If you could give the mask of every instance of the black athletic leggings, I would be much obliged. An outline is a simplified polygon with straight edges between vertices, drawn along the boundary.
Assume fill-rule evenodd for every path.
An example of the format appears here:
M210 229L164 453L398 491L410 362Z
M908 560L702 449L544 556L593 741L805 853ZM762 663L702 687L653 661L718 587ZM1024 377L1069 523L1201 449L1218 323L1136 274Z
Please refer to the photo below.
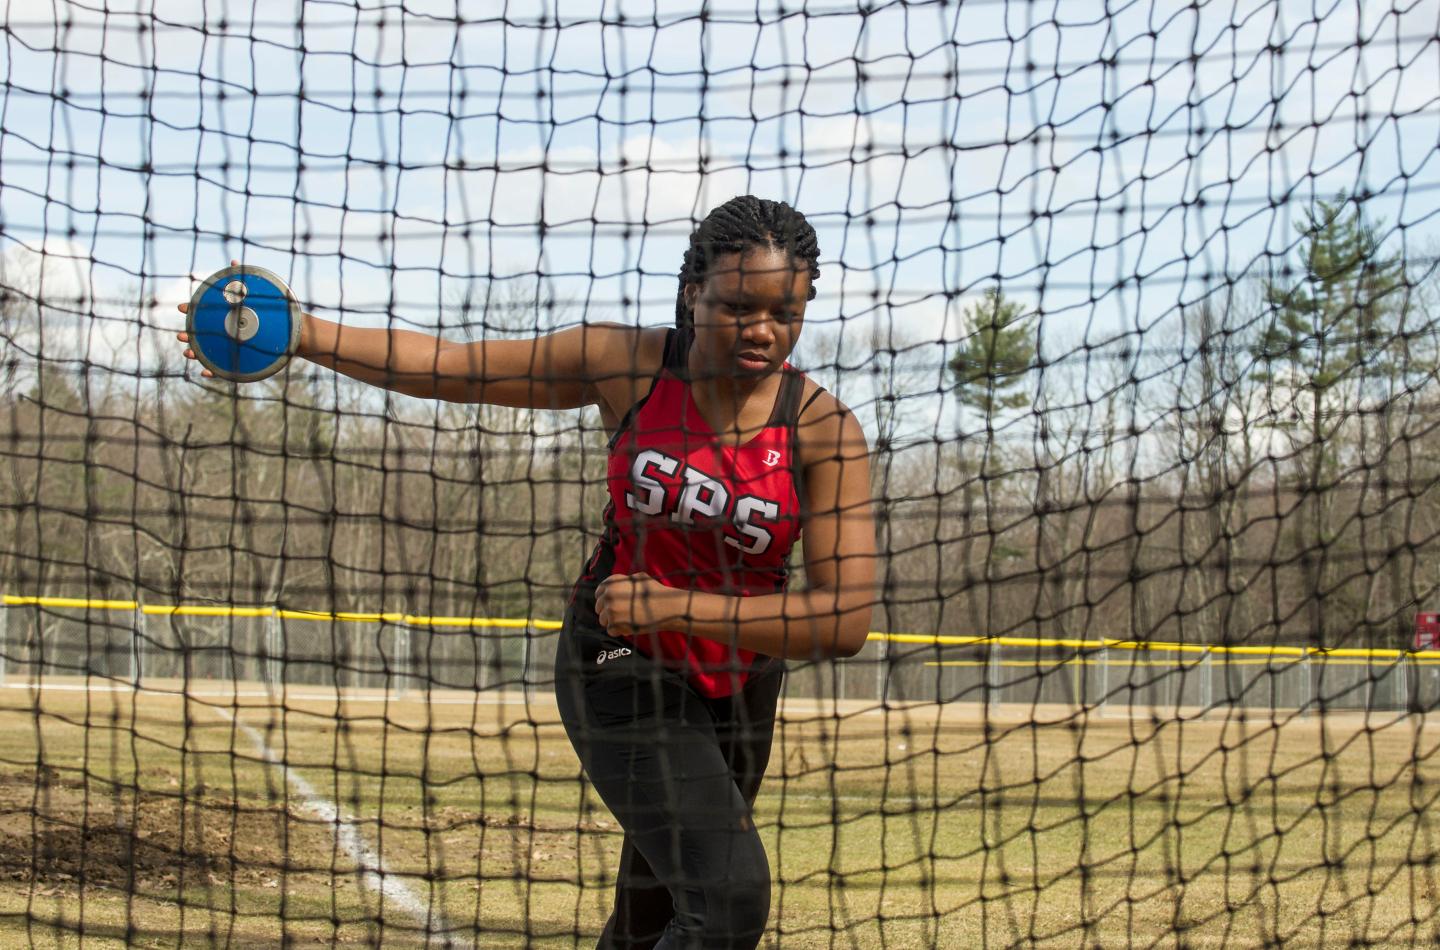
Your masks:
M784 664L778 661L749 677L742 693L723 699L707 699L694 690L679 671L668 670L620 640L576 622L571 613L560 638L556 662L556 697L564 726L592 784L624 830L614 909L597 946L606 950L757 947L769 913L771 881L766 853L751 818L751 808L768 761Z

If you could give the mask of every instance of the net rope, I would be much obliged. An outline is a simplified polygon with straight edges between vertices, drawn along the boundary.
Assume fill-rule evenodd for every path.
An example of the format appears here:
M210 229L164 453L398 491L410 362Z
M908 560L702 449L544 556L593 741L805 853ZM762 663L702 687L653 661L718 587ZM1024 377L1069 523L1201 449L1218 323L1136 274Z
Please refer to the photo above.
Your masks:
M773 746L753 810L771 876L763 947L1432 946L1440 938L1434 711L1439 703L1440 287L1440 3L1107 3L916 0L509 4L406 0L56 2L0 12L0 944L37 946L108 941L149 946L595 946L611 913L624 833L567 742L554 697L562 616L603 529L609 425L595 406L558 412L412 398L298 359L279 376L243 385L202 378L175 338L194 284L233 259L279 273L308 312L348 327L417 331L457 344L601 325L669 326L686 239L711 210L737 194L785 200L815 227L821 269L792 361L849 407L867 437L880 559L871 634L854 657L789 659Z

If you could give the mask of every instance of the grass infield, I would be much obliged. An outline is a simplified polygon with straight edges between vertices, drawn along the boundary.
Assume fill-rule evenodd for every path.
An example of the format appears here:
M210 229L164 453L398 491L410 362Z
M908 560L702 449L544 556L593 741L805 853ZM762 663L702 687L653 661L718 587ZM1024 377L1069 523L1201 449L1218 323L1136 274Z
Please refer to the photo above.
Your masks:
M1436 941L1440 829L1432 813L1440 786L1440 724L1394 714L1225 718L1192 710L1121 718L1060 707L1006 706L987 720L975 704L900 707L788 701L756 812L775 876L768 946L909 948L993 946L1412 946ZM0 946L191 946L444 945L425 930L448 930L461 946L592 947L609 905L620 838L612 818L585 784L549 696L435 694L430 701L305 687L281 697L244 685L234 692L158 680L139 692L97 679L0 688Z

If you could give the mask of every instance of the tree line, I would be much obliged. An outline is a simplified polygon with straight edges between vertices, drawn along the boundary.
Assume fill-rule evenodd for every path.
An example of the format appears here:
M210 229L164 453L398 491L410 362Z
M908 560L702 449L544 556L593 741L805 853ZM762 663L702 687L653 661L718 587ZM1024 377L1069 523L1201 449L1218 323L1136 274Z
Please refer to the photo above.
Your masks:
M1101 339L1069 338L1052 314L995 285L963 306L963 338L945 348L890 331L817 342L822 381L837 383L875 441L872 469L883 560L875 628L918 632L1371 646L1408 645L1414 612L1437 608L1440 454L1431 448L1439 403L1440 335L1433 259L1387 246L1381 226L1346 195L1318 204L1301 224L1292 250L1268 272L1220 282L1196 301ZM316 610L557 617L596 538L605 499L606 434L595 412L559 414L394 398L300 364L274 379L239 387L185 381L176 356L133 378L44 347L46 325L60 319L18 279L6 278L0 306L0 540L0 584L6 592L187 602L266 603ZM502 332L516 330L518 307L480 316Z

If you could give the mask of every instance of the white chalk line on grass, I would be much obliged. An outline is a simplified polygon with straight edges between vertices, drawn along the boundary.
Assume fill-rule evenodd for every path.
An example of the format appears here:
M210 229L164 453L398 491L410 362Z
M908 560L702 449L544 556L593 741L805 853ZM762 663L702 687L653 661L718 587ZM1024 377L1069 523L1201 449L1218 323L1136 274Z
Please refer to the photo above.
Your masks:
M431 934L437 924L440 932L434 937L447 946L469 947L474 946L467 938L447 933L449 929L436 910L417 895L396 875L385 867L383 860L370 846L364 835L354 822L342 816L337 805L321 795L266 744L262 735L254 728L239 720L222 706L212 708L244 733L265 760L278 767L299 798L304 809L331 827L338 842L361 870L361 884L381 896L383 908L387 902L403 910Z

